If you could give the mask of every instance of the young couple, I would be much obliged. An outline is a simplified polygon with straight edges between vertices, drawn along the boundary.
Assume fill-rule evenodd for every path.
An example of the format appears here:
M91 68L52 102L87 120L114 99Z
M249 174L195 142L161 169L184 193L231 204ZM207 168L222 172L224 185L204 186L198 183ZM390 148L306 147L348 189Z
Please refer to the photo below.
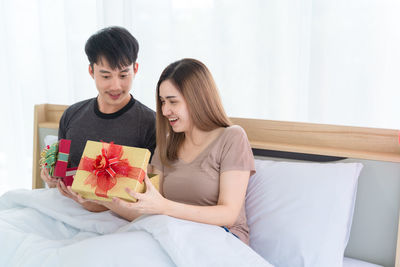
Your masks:
M253 155L246 134L242 128L231 124L224 110L212 75L204 64L194 59L183 59L168 65L162 73L156 87L157 110L156 115L152 110L133 98L130 92L133 80L138 70L137 56L139 47L137 41L126 29L119 27L110 27L101 30L90 37L86 43L85 50L89 60L89 73L94 80L98 93L97 97L74 104L65 111L60 122L58 137L72 140L70 155L70 167L77 167L87 140L115 141L115 144L147 148L153 153L149 172L160 174L160 193L156 190L147 177L145 179L147 189L146 193L137 193L127 188L127 192L139 201L133 204L114 197L113 202L107 202L87 200L75 193L61 181L48 175L44 168L40 176L51 187L56 187L65 196L74 200L90 211L103 211L109 209L127 220L131 221L143 214L162 214L193 221L221 226L230 231L245 243L249 243L249 234L244 206L245 196L249 178L255 171Z

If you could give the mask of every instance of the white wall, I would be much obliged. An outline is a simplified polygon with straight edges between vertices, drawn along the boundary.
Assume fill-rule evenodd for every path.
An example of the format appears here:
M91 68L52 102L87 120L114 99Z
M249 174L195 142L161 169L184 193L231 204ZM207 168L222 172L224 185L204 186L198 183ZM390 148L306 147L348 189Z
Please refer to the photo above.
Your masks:
M400 32L398 28L400 21L400 0L317 0L251 0L247 1L231 0L147 0L86 0L0 0L0 123L3 129L0 141L0 193L10 189L22 187L29 188L31 184L31 174L33 127L33 105L41 103L70 104L96 95L96 90L87 72L88 63L83 48L88 37L103 26L118 25L126 27L136 36L140 43L139 70L132 92L139 100L151 107L155 107L155 86L162 69L172 61L185 57L193 57L202 60L211 70L219 87L227 113L231 116L390 128L399 129L400 100Z

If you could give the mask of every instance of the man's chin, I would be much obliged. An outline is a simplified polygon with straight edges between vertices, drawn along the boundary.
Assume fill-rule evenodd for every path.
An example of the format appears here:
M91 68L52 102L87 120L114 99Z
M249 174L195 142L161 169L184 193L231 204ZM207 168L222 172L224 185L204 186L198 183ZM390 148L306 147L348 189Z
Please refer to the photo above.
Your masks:
M129 102L130 98L130 96L128 93L127 95L123 94L120 94L116 96L108 95L108 97L107 97L109 101L107 101L111 104L113 104L118 105L122 103Z

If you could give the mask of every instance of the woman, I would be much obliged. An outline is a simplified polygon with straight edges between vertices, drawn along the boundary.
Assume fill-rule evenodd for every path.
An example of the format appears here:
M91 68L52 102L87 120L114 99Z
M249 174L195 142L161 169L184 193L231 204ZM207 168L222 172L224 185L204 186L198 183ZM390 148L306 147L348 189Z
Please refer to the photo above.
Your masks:
M183 59L169 65L162 73L157 85L157 147L151 162L152 172L160 174L160 194L146 177L145 181L148 190L144 193L136 193L128 188L127 192L139 201L135 203L126 202L115 197L112 202L102 204L128 220L132 220L143 214L163 214L182 219L221 226L248 244L249 240L248 229L244 207L245 196L249 178L255 171L253 155L246 134L240 126L232 126L222 106L215 83L210 72L204 64L194 59Z

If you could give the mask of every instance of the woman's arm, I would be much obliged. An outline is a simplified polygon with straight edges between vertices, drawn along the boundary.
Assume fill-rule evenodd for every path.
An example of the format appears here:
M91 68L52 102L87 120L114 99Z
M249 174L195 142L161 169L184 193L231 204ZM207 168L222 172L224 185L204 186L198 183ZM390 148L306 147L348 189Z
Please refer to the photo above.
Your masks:
M159 170L154 167L154 166L149 164L148 167L149 165L148 169L148 173L157 174L159 175L159 191L162 196L164 196L163 191L163 173Z
M96 204L97 202L97 205L105 207L107 209L109 209L123 218L129 221L132 221L138 217L142 215L142 213L141 213L134 208L136 203L127 202L117 198L114 198L111 202L101 201L96 201L92 202L91 200L86 200L86 201L80 197L81 199L81 204L85 203ZM147 170L148 173L158 174L159 176L159 185L160 193L162 193L162 186L163 176L162 172L156 169L151 165L149 163ZM151 186L154 187L153 186L150 181ZM156 190L155 187L154 190Z
M127 192L139 201L135 203L131 203L118 199L114 199L113 202L118 207L117 209L109 208L121 216L129 220L133 217L143 214L163 214L179 218L198 222L223 226L229 226L234 224L239 214L245 199L246 190L250 174L250 171L228 171L221 174L220 179L220 186L218 203L214 206L199 206L184 204L172 201L165 198L156 190L147 177L145 179L147 190L145 193L138 193L127 188Z
M222 226L232 226L236 221L244 202L250 173L249 171L228 171L222 173L220 177L220 186L218 203L214 206L197 206L184 204L167 200L164 214L178 218L204 223Z

